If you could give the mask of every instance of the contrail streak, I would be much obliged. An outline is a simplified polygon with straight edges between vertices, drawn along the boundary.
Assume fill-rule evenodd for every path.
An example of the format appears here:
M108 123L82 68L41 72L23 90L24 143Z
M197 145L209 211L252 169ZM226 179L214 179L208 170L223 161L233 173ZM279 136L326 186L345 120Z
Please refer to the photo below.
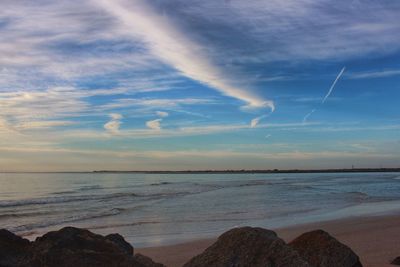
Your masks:
M320 105L323 105L326 101L333 91L335 87L336 84L340 78L343 74L346 68L347 67L343 67L339 74L337 76L330 88L328 92L324 98L323 99ZM317 109L313 109L313 110L309 112L309 113L305 115L303 119L303 123L307 122L308 118L315 112L318 110ZM257 122L258 124L258 121Z
M344 72L346 68L347 67L343 67L342 69L336 78L329 90L327 94L322 101L322 104L325 103L325 102L331 94L332 93L337 82L340 78Z
M303 123L306 123L308 119L317 109L313 109L312 111L305 115L303 119Z

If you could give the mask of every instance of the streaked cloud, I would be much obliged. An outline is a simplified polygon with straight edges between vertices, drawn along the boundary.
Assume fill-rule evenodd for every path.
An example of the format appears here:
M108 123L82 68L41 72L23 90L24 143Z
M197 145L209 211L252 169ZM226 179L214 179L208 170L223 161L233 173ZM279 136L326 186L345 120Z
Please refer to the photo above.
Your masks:
M268 107L274 110L274 105L272 101L264 99L257 95L248 88L244 89L237 85L233 78L229 78L222 69L217 67L212 61L205 51L206 49L183 34L178 29L168 18L157 13L144 1L136 0L130 2L130 6L126 1L116 1L102 0L94 2L104 8L104 10L115 16L131 31L133 36L142 40L156 56L179 71L184 75L199 82L203 83L215 89L228 96L236 98L243 101L250 107Z
M389 70L374 71L360 72L350 73L346 75L351 79L365 79L382 78L396 76L400 75L400 70L396 69L387 69Z
M44 91L28 91L4 93L0 93L1 104L0 107L0 112L5 120L7 120L8 124L17 129L23 130L29 128L38 128L43 127L47 128L51 126L59 126L71 123L63 119L67 118L71 118L75 116L79 116L88 111L89 104L81 99L80 93L70 88L54 88Z
M121 98L111 102L102 106L101 105L101 109L107 110L119 108L137 107L141 107L150 109L171 108L175 108L180 106L189 105L194 105L211 104L214 102L212 99L192 98L169 99L165 98L166 99L152 98L154 99L148 98Z
M182 23L187 22L189 29L195 29L201 25L203 30L214 26L225 31L212 32L205 30L201 32L205 36L201 38L212 44L217 43L217 48L212 48L215 55L230 62L243 63L281 62L282 60L296 63L306 60L336 61L345 58L361 58L366 55L380 55L392 53L398 51L398 45L399 37L394 34L400 27L397 21L398 3L391 1L378 2L372 1L339 1L333 2L326 0L316 2L311 0L263 1L192 1L190 8L181 0L174 2L179 4L159 4L165 11L177 16L177 20L183 16ZM228 44L225 40L230 40ZM221 52L224 47L225 51Z
M63 120L65 121L60 120L60 121L55 120L51 120L47 121L43 120L41 121L27 121L19 123L13 126L15 127L15 128L20 130L29 129L43 129L57 127L64 126L68 126L76 124L77 123L73 121L69 121Z

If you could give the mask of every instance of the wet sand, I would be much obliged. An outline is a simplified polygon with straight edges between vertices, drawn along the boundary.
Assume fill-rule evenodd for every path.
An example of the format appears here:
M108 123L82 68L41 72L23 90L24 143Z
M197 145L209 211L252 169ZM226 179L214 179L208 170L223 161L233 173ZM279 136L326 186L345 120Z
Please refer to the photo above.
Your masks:
M395 257L400 256L400 214L397 215L362 217L353 218L308 224L278 229L274 229L282 239L288 242L304 232L317 229L322 229L334 236L340 241L352 248L355 253L360 256L362 264L366 267L394 267L390 263ZM159 247L139 248L135 249L135 251L150 257L157 262L163 263L169 267L180 267L191 258L200 253L217 239L215 238L210 239L196 240L180 244Z

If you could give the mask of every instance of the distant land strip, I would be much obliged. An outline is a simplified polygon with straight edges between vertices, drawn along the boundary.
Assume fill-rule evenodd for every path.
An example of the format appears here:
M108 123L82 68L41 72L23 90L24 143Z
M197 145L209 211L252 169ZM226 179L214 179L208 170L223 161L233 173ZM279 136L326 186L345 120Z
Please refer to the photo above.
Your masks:
M263 170L245 170L247 169L240 170L193 170L171 171L117 171L107 170L93 171L93 173L138 173L161 174L228 174L247 173L251 174L252 173L342 173L365 172L400 172L400 168L354 168L350 169L308 169L310 170L295 169L279 170L281 169Z
M352 168L348 169L282 169L254 170L248 170L244 169L240 170L189 170L167 171L147 171L143 170L135 171L129 171L107 170L83 171L55 171L51 172L29 171L0 171L0 173L128 173L151 174L237 174L246 173L251 174L264 173L268 174L269 173L328 173L349 173L372 172L400 172L400 168Z

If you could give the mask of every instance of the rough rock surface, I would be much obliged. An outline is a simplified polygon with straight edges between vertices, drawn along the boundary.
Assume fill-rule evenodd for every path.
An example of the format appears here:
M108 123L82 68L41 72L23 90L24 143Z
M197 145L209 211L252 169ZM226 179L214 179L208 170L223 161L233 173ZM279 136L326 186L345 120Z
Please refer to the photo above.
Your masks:
M107 239L111 241L118 246L121 250L121 251L125 251L125 253L129 255L133 255L134 254L134 250L132 246L127 242L125 240L122 236L116 233L114 234L110 234L104 237Z
M139 253L137 253L136 255L135 253L134 260L135 260L137 264L142 264L142 266L147 267L163 267L164 265L157 263L156 263L150 258Z
M143 256L135 258L133 254L133 247L128 243L119 234L113 234L106 237L96 234L84 229L70 227L66 227L58 231L50 232L38 238L32 243L26 240L20 238L7 231L2 231L3 235L9 238L0 237L0 266L5 267L91 267L161 267L164 265L154 263L151 259ZM3 243L7 244L3 250Z
M58 231L50 232L36 239L33 246L32 257L32 264L36 266L58 266L63 267L72 266L76 267L85 266L132 266L132 257L127 255L125 250L121 250L119 245L110 240L86 230L71 227L67 227Z
M214 244L208 248L201 254L195 257L183 266L186 267L203 267L207 266L220 267L246 267L250 266L255 267L311 267L308 263L301 258L297 252L285 243L282 239L278 238L275 232L260 228L243 227L234 229L222 234Z
M28 252L31 246L30 241L22 238L4 229L0 229L0 266L15 266L22 263L26 260L28 256Z
M301 235L288 244L294 249L297 250L302 257L314 267L362 267L358 256L348 247L340 242L323 230L315 230Z

